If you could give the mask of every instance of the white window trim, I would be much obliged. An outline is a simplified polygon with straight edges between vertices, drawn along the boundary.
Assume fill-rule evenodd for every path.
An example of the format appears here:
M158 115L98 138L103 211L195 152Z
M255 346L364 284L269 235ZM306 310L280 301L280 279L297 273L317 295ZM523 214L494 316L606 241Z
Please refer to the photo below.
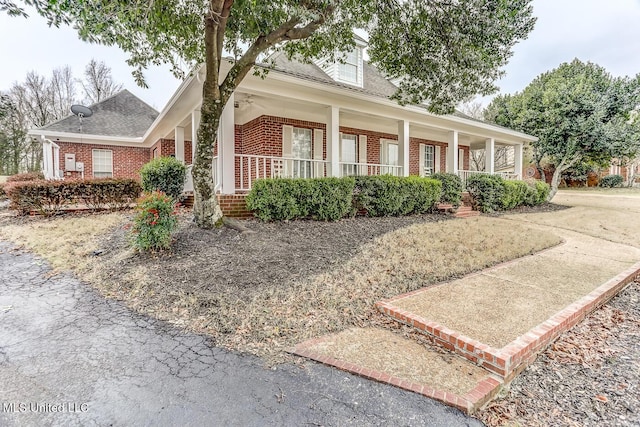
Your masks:
M353 52L351 53L355 54L355 63L349 60L348 53L342 54L343 64L340 60L336 59L335 70L335 80L342 83L353 85L361 87L363 86L362 78L363 74L363 55L361 47L355 47ZM355 81L353 80L342 78L341 66L346 64L347 65L351 65L355 67Z
M425 152L424 163L420 166L422 167L423 175L427 176L432 174L435 173L435 145L425 144L424 147ZM428 154L430 154L431 158L431 167L429 168L426 167L426 162L428 158ZM427 172L427 169L430 169L430 172Z
M97 152L101 152L106 153L106 152L110 153L110 171L102 170L97 172L100 173L109 173L111 174L111 178L113 178L114 174L113 167L113 150L103 149L92 149L92 175L95 179L96 169L95 155Z
M384 164L382 165L388 164L388 146L391 144L398 146L399 144L400 143L396 140L386 139L380 139L381 148L380 153L380 164ZM400 160L398 157L397 161L399 164Z

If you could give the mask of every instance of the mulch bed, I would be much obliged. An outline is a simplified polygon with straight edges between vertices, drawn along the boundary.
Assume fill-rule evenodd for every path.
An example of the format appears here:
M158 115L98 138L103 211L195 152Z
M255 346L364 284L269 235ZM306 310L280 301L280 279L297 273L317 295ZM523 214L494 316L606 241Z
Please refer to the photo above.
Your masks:
M504 398L493 403L477 416L489 426L510 425L535 426L545 425L562 426L640 426L640 283L634 283L603 307L595 312L573 329L565 334L541 355L535 363L513 381L510 390Z
M114 265L114 275L123 267L132 268L148 264L149 258L155 259L154 269L151 273L169 286L180 286L184 291L205 289L211 292L236 288L244 293L259 289L264 285L280 284L284 286L289 282L328 270L339 264L343 263L357 253L363 245L388 232L417 223L441 221L451 217L444 215L423 215L388 218L368 218L346 219L335 222L300 221L265 223L254 220L242 221L243 225L256 233L242 233L227 227L211 230L202 230L191 222L192 216L187 214L182 217L182 223L170 252L152 255L142 255L125 259L125 265ZM104 243L104 255L111 251L119 251L127 245L123 230Z

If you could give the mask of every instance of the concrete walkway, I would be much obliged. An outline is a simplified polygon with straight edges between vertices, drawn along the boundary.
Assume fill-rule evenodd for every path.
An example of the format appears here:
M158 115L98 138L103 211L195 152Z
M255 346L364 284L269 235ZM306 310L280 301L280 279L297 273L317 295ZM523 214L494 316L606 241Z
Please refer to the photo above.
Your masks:
M284 365L272 370L265 369L259 359L230 352L212 346L201 336L182 332L162 322L133 314L119 303L106 300L75 279L64 275L50 277L50 270L44 261L30 254L13 250L7 243L0 242L0 426L213 426L226 425L249 426L282 425L378 425L475 426L481 424L458 411L418 395L310 362L302 367Z
M431 341L466 359L448 361L434 372L431 365L440 355L428 348L421 348L410 361L399 357L415 346L415 342L406 338L363 329L355 329L305 342L296 347L297 354L434 398L472 413L495 396L500 388L534 360L541 351L561 334L579 322L584 316L611 297L640 274L640 245L637 238L640 219L640 197L605 199L593 194L572 200L573 208L561 211L501 217L506 229L514 222L525 222L540 233L551 233L563 238L563 243L547 250L502 264L465 277L422 289L376 303L382 312L428 336ZM372 345L369 335L378 336ZM479 365L485 368L484 373L477 371Z

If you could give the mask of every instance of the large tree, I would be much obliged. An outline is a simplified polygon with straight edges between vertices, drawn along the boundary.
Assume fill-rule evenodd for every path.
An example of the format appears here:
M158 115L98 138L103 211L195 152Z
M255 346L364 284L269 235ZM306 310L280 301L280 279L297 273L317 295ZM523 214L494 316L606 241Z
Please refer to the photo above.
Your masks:
M210 167L222 111L231 94L265 54L279 50L304 61L322 55L333 56L354 46L352 30L359 27L369 33L369 60L390 77L400 79L400 88L395 97L400 103L426 103L430 111L438 113L451 112L455 104L476 94L489 94L496 90L494 82L500 76L515 43L526 37L533 27L531 0L277 0L267 1L245 0L185 0L178 2L165 0L25 0L56 25L69 22L77 29L81 38L87 41L118 46L130 54L129 62L139 83L144 84L143 70L150 64L169 63L177 76L185 75L183 65L191 70L198 64L205 64L206 69L193 175L195 191L195 218L200 227L213 227L221 217ZM225 50L235 57L226 73L223 66Z
M539 140L533 144L534 161L539 169L541 160L546 157L555 168L551 183L552 187L549 200L555 195L563 172L578 164L593 161L599 163L611 157L611 145L616 139L616 126L625 109L624 91L604 68L589 62L585 63L575 59L537 77L521 92L511 95L496 96L488 108L488 118L493 122L537 136Z
M0 175L12 175L20 172L25 160L29 143L26 137L26 129L24 117L16 107L9 95L0 93Z
M84 72L85 78L81 83L84 90L85 97L87 104L95 104L117 93L122 90L123 85L115 82L111 73L111 68L102 61L97 61L93 58L87 65Z

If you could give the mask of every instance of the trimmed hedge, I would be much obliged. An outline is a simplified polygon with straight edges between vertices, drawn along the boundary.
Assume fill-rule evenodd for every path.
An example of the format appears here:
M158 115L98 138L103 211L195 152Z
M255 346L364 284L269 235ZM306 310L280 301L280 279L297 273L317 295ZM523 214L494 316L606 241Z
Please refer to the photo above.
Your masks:
M479 210L483 212L490 212L502 210L510 210L522 205L533 206L546 202L550 189L549 185L541 181L529 181L531 182L506 180L497 175L480 174L469 177L467 181L467 189L472 197Z
M603 177L599 180L598 185L599 187L610 188L618 187L622 186L623 182L623 177L620 175L608 175Z
M17 210L22 214L28 214L32 211L48 216L57 214L65 207L76 204L84 204L93 210L106 209L117 210L126 208L137 199L142 190L140 184L132 179L117 179L107 178L105 179L50 181L41 180L33 181L14 182L5 184L5 191L11 202L10 208Z
M435 173L430 176L430 178L438 180L442 183L442 194L439 201L442 203L447 203L456 207L460 206L462 199L463 184L461 179L458 175L449 173Z
M182 195L184 188L186 176L186 166L180 161L173 157L162 157L152 160L144 165L140 171L142 187L145 192L159 191L164 193L177 200Z
M14 182L21 182L30 181L43 180L45 175L41 172L28 172L26 173L22 173L13 175L8 177L6 181L7 183Z
M255 216L264 221L281 220L289 220L299 218L311 218L324 221L334 221L352 214L352 201L355 183L353 178L325 178L303 179L278 179L261 179L256 181L246 199L247 208L254 212Z
M264 221L310 218L325 221L334 221L354 214L358 211L365 211L370 216L394 216L428 212L440 198L442 185L439 181L427 178L413 177L397 177L384 175L380 176L302 179L264 179L256 181L246 199L247 207L258 218Z
M440 199L442 191L442 183L437 180L415 176L405 177L399 177L388 175L380 176L363 176L355 178L355 186L354 201L356 209L366 211L367 215L375 217L382 216L400 216L415 213L423 213L429 211Z

